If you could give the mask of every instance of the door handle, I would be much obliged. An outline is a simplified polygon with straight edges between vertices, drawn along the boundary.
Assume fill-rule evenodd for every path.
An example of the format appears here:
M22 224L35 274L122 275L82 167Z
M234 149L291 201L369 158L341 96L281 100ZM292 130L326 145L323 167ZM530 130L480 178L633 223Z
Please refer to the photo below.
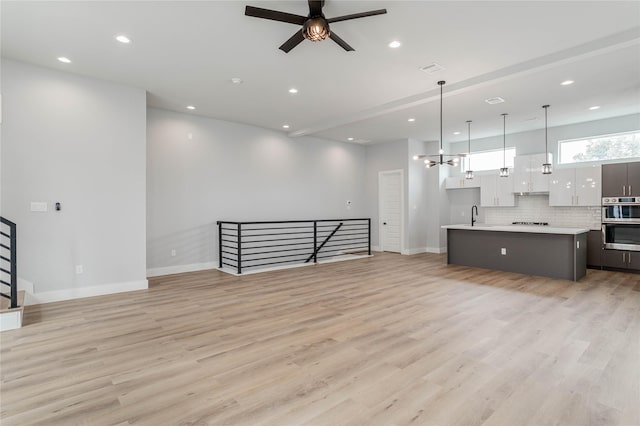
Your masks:
M629 194L627 195L632 195L632 187L633 186L629 185Z
M383 225L387 225L387 222L383 222Z
M625 260L625 254L623 251L622 256L622 262L623 264L626 263Z
M631 254L629 251L628 256L628 263L630 266L631 262Z
M623 185L623 196L627 195L626 194L626 185Z

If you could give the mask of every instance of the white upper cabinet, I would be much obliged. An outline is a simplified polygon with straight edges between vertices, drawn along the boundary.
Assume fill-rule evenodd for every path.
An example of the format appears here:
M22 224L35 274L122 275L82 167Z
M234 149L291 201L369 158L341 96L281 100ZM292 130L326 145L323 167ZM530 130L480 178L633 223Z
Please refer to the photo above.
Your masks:
M528 193L549 192L549 175L542 174L542 164L546 162L546 153L534 154L530 155L516 156L514 160L514 192ZM552 157L549 153L549 159L552 163Z
M465 179L464 175L459 176L447 177L445 180L445 188L448 189L476 188L480 188L480 181L479 177L475 177L472 179Z
M599 206L601 203L601 166L597 166L554 170L549 181L549 206Z
M481 194L481 206L484 207L509 206L515 206L515 197L513 191L513 176L505 177L500 177L497 175L486 175L481 177L481 184L480 188Z

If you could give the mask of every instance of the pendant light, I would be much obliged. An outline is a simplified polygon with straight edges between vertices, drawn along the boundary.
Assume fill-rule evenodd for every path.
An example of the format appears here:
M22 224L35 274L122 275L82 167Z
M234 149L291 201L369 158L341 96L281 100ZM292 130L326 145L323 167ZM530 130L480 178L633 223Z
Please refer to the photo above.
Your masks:
M472 179L474 178L474 174L472 170L471 169L471 158L470 137L470 127L472 122L473 121L469 120L465 122L468 124L468 144L467 165L467 169L465 173L465 179Z
M506 166L506 119L507 113L502 113L503 119L503 166L500 170L499 175L501 177L509 177L509 170Z
M548 144L548 138L547 115L547 110L550 105L543 105L542 108L544 109L545 113L545 149L546 161L542 166L542 173L545 174L551 174L552 172L552 165L549 159Z
M422 159L424 158L425 167L430 168L436 165L441 165L446 164L452 166L457 165L459 160L459 156L455 155L445 155L443 147L443 100L443 87L446 82L444 81L439 81L437 83L440 87L440 136L439 151L437 155L429 155L425 154L415 155L413 157L414 160ZM435 157L436 160L429 159L428 157ZM444 158L447 157L452 157L446 161Z

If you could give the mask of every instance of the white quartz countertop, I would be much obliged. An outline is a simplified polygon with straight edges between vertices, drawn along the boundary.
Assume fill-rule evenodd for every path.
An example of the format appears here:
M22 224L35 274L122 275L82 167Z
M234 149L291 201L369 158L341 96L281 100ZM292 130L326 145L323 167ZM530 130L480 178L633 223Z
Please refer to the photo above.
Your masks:
M530 233L559 234L575 235L589 232L589 229L585 228L558 227L534 225L496 225L480 224L476 223L473 227L469 224L445 225L441 227L444 229L453 229L477 231L490 231L507 232Z

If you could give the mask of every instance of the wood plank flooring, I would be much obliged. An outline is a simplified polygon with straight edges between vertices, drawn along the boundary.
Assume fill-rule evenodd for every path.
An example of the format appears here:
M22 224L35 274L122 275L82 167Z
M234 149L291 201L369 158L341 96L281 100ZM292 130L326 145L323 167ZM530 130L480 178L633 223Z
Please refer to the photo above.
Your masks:
M1 398L0 421L2 425L280 425L640 425L640 275L591 270L580 283L448 265L442 255L401 256L387 253L364 259L237 277L213 270L151 279L149 290L26 307L24 328L0 334Z

